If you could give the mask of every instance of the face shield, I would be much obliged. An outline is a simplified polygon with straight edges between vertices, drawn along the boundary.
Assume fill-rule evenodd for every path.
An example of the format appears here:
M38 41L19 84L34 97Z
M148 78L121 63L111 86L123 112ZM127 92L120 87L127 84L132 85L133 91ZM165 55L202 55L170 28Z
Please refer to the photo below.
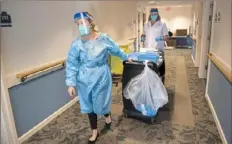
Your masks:
M158 17L158 9L156 8L152 8L150 11L151 20L154 21L156 21Z
M79 12L81 13L76 13L74 16L74 20L77 25L79 33L80 33L80 36L84 36L90 34L91 32L91 21L93 20L92 16L91 16L86 12Z

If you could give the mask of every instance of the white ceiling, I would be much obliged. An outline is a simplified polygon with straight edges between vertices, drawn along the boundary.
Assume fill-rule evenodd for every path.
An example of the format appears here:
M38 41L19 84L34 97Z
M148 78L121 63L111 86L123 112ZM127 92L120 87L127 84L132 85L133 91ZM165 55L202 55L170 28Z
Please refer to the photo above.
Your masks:
M171 6L191 6L191 5L201 1L202 0L142 0L144 1L140 1L138 2L144 6L145 5L150 7L154 7L152 6L156 7Z

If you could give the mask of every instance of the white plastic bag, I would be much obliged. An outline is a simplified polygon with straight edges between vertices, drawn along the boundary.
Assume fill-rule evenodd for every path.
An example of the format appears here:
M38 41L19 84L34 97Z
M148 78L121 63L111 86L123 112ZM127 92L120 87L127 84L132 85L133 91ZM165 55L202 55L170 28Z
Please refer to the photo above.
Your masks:
M131 100L134 106L137 110L141 111L143 115L149 116L153 116L157 114L158 109L168 103L168 95L166 90L160 78L157 73L152 70L148 67L147 62L145 62L145 66L143 72L135 77L131 79L123 91L124 95L125 98Z

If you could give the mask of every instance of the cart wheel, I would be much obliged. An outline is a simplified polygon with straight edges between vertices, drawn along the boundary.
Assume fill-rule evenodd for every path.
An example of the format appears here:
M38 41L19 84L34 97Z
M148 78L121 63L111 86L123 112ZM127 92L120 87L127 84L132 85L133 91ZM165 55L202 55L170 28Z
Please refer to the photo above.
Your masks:
M123 107L123 114L125 118L128 118L128 113L127 109L124 109Z
M125 116L123 117L128 118L128 115L126 114L123 115Z
M153 124L155 121L155 119L153 118L150 119L151 124Z
M126 110L123 110L124 117L127 118L128 118L128 115Z

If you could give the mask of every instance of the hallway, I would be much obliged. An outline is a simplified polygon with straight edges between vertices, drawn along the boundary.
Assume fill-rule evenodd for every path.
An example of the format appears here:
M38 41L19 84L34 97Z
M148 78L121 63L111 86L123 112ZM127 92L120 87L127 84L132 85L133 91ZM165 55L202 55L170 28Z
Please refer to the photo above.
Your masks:
M197 68L195 68L191 58L191 50L176 49L174 50L167 50L165 54L166 58L166 79L165 83L170 99L171 103L168 108L174 107L172 111L166 111L164 110L160 111L155 124L149 125L136 120L124 118L121 113L122 106L121 93L121 89L120 84L118 87L114 87L112 95L112 102L113 124L112 131L101 135L97 144L220 144L222 143L212 114L205 98L205 84L204 80L198 78L197 73ZM79 114L79 104L76 104L70 108L25 142L23 144L85 144L91 133L87 116ZM99 123L99 130L104 126L104 118Z

